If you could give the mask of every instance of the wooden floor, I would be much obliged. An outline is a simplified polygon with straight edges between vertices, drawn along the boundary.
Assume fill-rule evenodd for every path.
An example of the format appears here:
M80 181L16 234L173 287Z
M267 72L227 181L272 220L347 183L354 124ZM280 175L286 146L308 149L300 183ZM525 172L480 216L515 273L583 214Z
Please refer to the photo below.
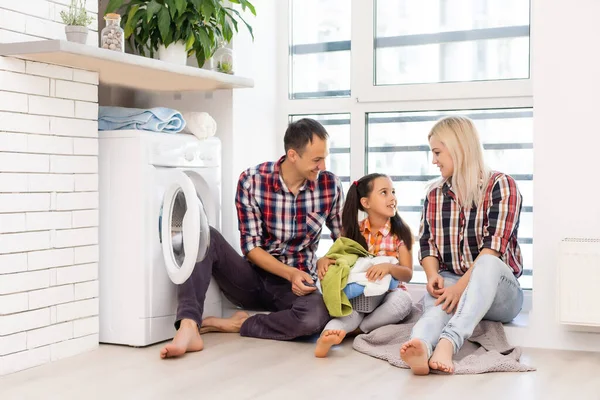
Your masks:
M408 371L393 367L385 362L353 351L349 341L334 350L328 359L317 359L312 356L313 344L306 342L280 342L242 338L234 334L209 334L204 336L206 347L204 351L173 360L159 360L159 345L141 349L117 346L103 345L96 351L0 378L0 400L47 399L126 399L130 400L171 399L293 399L497 399L508 400L531 399L600 399L600 353L563 352L531 349L526 349L524 361L539 368L537 372L523 373L500 373L465 376L439 376L415 377Z

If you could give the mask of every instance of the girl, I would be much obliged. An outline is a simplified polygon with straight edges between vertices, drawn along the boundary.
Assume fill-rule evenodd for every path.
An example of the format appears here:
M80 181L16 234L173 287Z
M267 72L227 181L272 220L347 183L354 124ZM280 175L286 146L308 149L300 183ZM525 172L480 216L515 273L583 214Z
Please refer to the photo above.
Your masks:
M412 277L412 232L397 213L397 202L392 182L388 176L381 174L369 174L354 182L349 189L342 213L342 235L359 243L369 252L377 256L392 256L398 259L399 265L389 263L374 265L367 270L367 278L373 282L389 274L400 282L408 282ZM340 344L348 332L367 333L382 326L400 322L410 313L412 301L404 286L388 292L382 303L371 314L365 314L354 311L348 316L334 319L327 324L317 344L314 354L318 357L326 357L331 345ZM318 278L322 280L328 268L328 263L321 263L318 268ZM367 212L368 217L359 223L358 218L358 210Z
M455 372L452 358L482 319L508 323L520 312L524 295L517 280L522 273L522 259L517 238L522 199L514 179L503 173L489 171L484 163L482 147L475 126L469 118L455 116L442 119L435 124L428 136L434 163L440 170L442 178L433 184L425 199L421 221L419 258L427 277L427 293L424 299L424 313L413 329L410 340L402 345L400 352L401 357L417 375L427 374L433 369L449 373Z

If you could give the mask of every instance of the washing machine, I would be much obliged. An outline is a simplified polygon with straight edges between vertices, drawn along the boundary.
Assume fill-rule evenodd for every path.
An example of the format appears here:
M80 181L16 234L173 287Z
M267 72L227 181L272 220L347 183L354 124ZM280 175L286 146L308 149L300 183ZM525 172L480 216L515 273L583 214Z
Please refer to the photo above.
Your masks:
M175 333L174 324L177 304L176 285L182 283L190 276L197 261L204 258L210 239L209 224L219 230L221 225L221 142L216 138L201 140L186 134L159 133L135 130L99 131L99 192L100 196L99 257L100 342L136 346L144 346L171 339ZM222 316L221 292L215 282L211 280L204 307L204 316Z

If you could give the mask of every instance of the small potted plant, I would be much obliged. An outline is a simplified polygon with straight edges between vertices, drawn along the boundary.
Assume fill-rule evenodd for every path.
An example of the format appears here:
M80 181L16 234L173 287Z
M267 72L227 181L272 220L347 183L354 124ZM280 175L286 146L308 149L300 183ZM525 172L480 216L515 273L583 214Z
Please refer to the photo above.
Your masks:
M233 74L233 68L232 63L225 61L219 61L217 64L217 70L220 72L228 74Z
M89 16L86 10L86 0L71 0L71 1L68 11L61 11L60 14L62 20L65 25L65 32L68 41L84 44L87 42L88 30L88 25L93 21L93 17Z
M220 42L229 43L234 33L238 31L238 21L244 22L253 38L251 26L244 20L239 11L223 4L224 0L109 0L106 10L107 14L118 11L123 15L122 24L126 37L140 55L153 57L157 52L161 60L185 65L188 57L195 55L199 68L211 57L217 49ZM229 0L229 3L239 4L243 11L248 10L256 16L255 7L247 0Z

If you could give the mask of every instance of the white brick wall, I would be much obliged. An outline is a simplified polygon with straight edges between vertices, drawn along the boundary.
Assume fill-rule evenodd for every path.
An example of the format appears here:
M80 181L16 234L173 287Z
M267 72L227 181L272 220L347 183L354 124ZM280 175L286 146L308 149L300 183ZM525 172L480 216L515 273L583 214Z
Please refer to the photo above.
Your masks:
M56 39L65 39L64 26L60 17L60 11L68 8L71 0L27 0L23 1L7 0L0 0L0 42L7 42L31 40L37 40L49 38ZM89 26L90 32L88 39L88 44L97 44L97 36L98 18L97 14L98 6L98 1L94 0L87 0L87 7L88 10L95 19Z
M73 322L69 322L65 323L57 324L51 326L27 332L26 343L28 349L31 349L67 340L73 338Z
M98 136L97 128L98 73L7 57L0 57L0 376L97 348L98 342ZM66 39L59 11L66 9L71 0L0 0L0 43L47 39ZM89 44L97 44L97 0L87 0L88 9L95 19L90 27Z
M17 334L5 336L0 337L0 356L22 351L27 349L27 333L23 332Z
M92 264L77 265L68 267L60 268L56 270L56 283L61 285L64 284L82 282L96 280L98 276L98 267L97 263L90 263Z

